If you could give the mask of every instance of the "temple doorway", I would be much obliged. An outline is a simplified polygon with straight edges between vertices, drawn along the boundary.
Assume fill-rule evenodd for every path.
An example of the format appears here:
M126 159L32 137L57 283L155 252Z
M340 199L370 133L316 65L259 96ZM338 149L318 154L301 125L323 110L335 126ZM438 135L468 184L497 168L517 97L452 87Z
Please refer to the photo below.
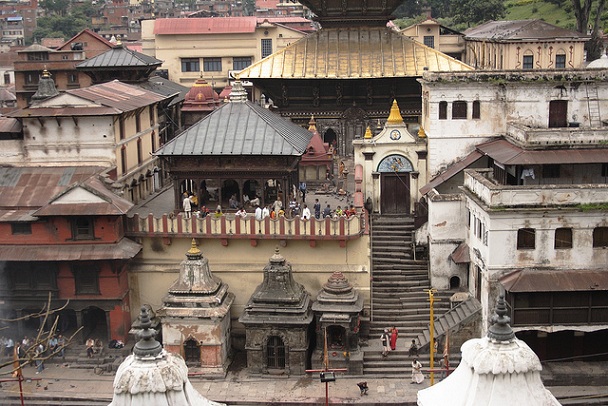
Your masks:
M284 369L286 364L285 349L285 345L283 341L280 337L276 336L272 336L268 338L267 349L267 365L268 369Z

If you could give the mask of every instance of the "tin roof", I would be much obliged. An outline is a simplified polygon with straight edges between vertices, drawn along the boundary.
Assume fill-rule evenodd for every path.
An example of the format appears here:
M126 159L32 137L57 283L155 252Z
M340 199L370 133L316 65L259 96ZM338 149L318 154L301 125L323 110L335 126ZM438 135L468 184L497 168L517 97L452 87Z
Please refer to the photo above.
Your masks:
M166 99L166 96L115 80L110 82L94 85L89 87L69 90L63 93L45 100L36 105L9 113L9 117L21 118L40 117L71 116L112 115L117 115L138 109ZM73 106L73 99L67 100L67 108L65 99L66 95L77 96L94 104L95 105Z
M151 76L146 82L139 83L138 86L142 88L167 97L177 94L179 95L174 97L169 104L169 106L182 102L190 88L171 81L160 76Z
M298 156L304 153L312 134L305 129L286 120L280 116L256 104L249 102L229 102L220 107L174 138L157 151L155 155L166 156L230 155L293 155Z
M293 79L340 79L421 76L424 71L451 71L474 70L470 66L413 40L400 33L385 27L349 27L323 29L304 37L287 47L242 70L237 76L241 79L274 78Z
M490 157L503 165L564 164L605 163L608 155L608 148L594 148L590 149L576 148L551 149L535 150L527 150L513 144L506 140L501 138L477 146L477 150Z
M102 244L98 243L92 244L80 244L48 245L0 245L0 258L5 261L79 261L102 260L124 260L131 259L141 251L142 246L126 238L124 238L117 243Z
M154 25L154 35L160 35L209 34L221 34L250 33L255 32L257 24L257 18L252 16L250 17L233 17L211 18L172 18L156 19Z
M517 270L502 277L499 281L502 286L509 292L550 292L573 291L604 291L608 290L608 273L604 270L537 270L527 269L525 270Z
M420 193L423 195L427 194L429 191L445 182L467 167L475 162L483 156L479 151L475 150L468 155L464 158L460 160L449 166L446 170L435 177L428 183L421 188L420 189Z
M76 65L76 69L89 68L104 68L106 67L113 68L126 67L124 68L139 67L152 67L162 65L162 61L150 56L129 49L121 45L118 45L94 57L88 59Z
M0 133L20 133L22 128L21 124L18 119L13 118L5 117L0 117Z
M47 204L49 200L76 184L83 182L99 172L104 168L83 166L81 167L0 167L0 221L30 221L35 220L31 215L34 211Z
M532 20L494 21L490 21L473 28L466 30L464 34L466 39L475 39L491 41L522 41L527 40L531 41L563 39L586 41L590 37L573 30L566 29L550 24L538 19Z
M70 49L71 43L75 42L82 37L85 33L96 39L101 43L109 48L113 47L114 45L106 39L100 35L93 31L87 28L82 30L67 41L62 45L61 45L59 49Z

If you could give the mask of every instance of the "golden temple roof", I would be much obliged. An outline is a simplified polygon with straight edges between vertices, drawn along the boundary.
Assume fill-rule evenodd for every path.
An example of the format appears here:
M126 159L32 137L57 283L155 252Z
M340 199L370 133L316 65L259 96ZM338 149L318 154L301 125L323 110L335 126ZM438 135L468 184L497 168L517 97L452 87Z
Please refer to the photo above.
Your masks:
M385 27L349 27L322 29L305 37L246 68L237 76L241 79L274 78L291 79L337 79L421 76L424 71L468 71L474 69L470 66Z

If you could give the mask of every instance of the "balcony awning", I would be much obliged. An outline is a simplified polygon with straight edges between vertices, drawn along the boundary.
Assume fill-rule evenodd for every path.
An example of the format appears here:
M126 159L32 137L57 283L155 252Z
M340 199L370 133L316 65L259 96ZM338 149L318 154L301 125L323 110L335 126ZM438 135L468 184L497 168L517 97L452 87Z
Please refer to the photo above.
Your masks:
M55 245L0 245L0 261L79 261L102 260L125 260L130 259L137 255L142 248L140 244L136 243L129 239L123 238L120 242L112 244L77 244Z
M604 291L608 290L608 271L604 270L537 270L528 269L524 270L518 270L506 275L499 280L500 284L504 287L507 292L517 293L524 292L558 292L581 291Z
M584 149L574 148L554 149L532 150L526 150L503 139L497 139L477 146L477 150L490 157L495 161L504 165L528 165L561 164L606 163L608 152L608 148L596 148Z
M449 166L445 171L438 175L420 189L420 193L423 195L427 194L430 191L437 186L448 180L459 172L466 168L475 162L484 155L477 151L473 151L467 156L463 159Z
M466 263L470 263L470 259L469 246L464 242L462 242L449 256L449 257L454 263L459 264Z

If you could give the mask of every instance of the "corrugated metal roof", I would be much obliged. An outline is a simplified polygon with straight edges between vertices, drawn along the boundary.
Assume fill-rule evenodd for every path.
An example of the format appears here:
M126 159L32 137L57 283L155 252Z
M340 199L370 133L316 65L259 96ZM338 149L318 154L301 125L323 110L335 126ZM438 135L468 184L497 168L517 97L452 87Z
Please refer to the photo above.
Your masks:
M115 46L115 47L96 56L88 59L76 65L76 69L91 68L103 68L108 67L112 68L127 67L152 67L162 65L162 61L150 56L126 48L122 46Z
M22 219L30 213L46 204L49 200L61 193L71 186L84 181L101 171L105 168L81 166L83 167L0 167L0 220L8 219L12 220Z
M527 269L525 270L517 270L501 278L499 281L506 291L511 292L547 292L580 291L604 291L608 290L608 273L604 270L535 270Z
M437 186L448 180L462 170L466 168L470 165L475 162L483 156L479 151L473 151L467 156L463 159L449 166L445 171L438 175L420 189L420 193L423 195L427 194L430 191Z
M470 263L470 258L469 245L463 242L448 256L452 261L457 264L466 263Z
M465 31L465 38L491 41L528 40L532 40L537 41L547 39L565 39L585 41L590 38L576 31L566 29L550 24L538 19L532 20L494 21L490 21Z
M607 161L608 152L608 148L600 148L586 149L572 148L536 150L526 150L509 142L504 139L499 139L477 146L477 149L486 155L498 162L505 165L560 164L604 163Z
M4 117L0 117L0 133L20 133L22 128L21 125L20 121L14 118Z
M256 104L248 102L231 102L223 105L169 142L157 151L155 155L164 156L230 155L286 155L297 156L304 153L312 134L305 129L286 120L280 116Z
M54 108L45 107L33 108L27 108L14 111L7 113L7 116L15 118L47 117L59 117L66 116L71 117L86 116L97 115L95 116L114 115L120 114L124 111L115 108L100 106L98 107L76 107Z
M335 78L339 79L420 76L428 67L428 71L454 71L473 70L473 68L436 50L425 46L397 32L385 27L352 27L322 29L301 39L246 68L237 75L242 79L270 78L303 79Z
M173 98L169 105L170 106L183 101L190 88L171 81L162 77L158 76L154 76L149 78L147 82L144 82L138 85L145 89L159 94L165 96L172 96L178 93L179 95Z
M131 259L141 251L142 246L124 237L119 243L109 244L76 244L54 245L0 245L0 258L5 261L78 261L101 260L124 260Z
M257 18L252 16L250 17L233 17L211 18L176 18L156 19L154 25L154 35L160 35L207 34L219 34L250 33L255 32L257 24Z
M44 216L72 216L76 215L99 216L111 215L112 216L118 216L125 215L133 207L133 203L117 196L107 189L97 177L91 177L82 183L74 185L56 196L44 206L33 213L33 216L41 217ZM57 200L73 191L75 188L82 188L98 197L100 201L97 200L88 202L84 201L80 201L71 203L56 203Z

